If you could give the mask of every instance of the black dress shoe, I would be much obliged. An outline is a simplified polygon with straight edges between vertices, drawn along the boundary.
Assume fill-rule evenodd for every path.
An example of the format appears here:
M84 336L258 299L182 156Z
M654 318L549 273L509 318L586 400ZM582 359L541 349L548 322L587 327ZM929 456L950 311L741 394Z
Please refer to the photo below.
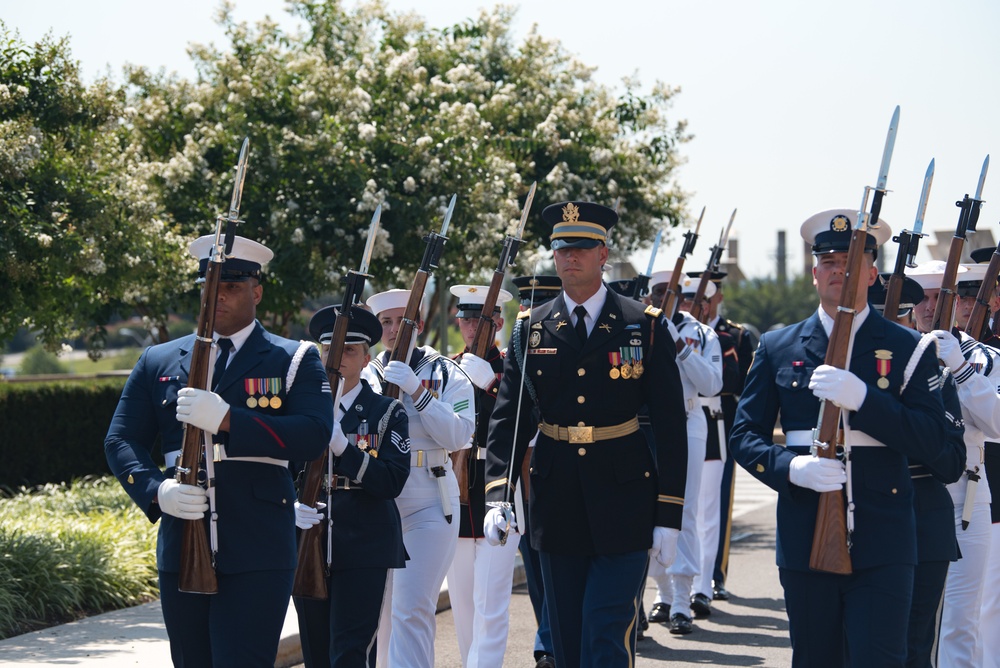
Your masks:
M703 618L708 617L711 613L711 601L707 595L698 593L693 595L692 594L690 606L696 618Z
M653 605L648 616L648 621L654 623L667 623L670 619L670 605L661 602Z
M713 600L718 600L727 601L730 599L730 595L722 583L713 583Z
M548 654L540 654L537 659L536 666L535 668L556 668L555 660L553 656Z
M669 626L669 632L672 634L682 635L692 633L693 628L691 619L682 613L675 613L670 617Z

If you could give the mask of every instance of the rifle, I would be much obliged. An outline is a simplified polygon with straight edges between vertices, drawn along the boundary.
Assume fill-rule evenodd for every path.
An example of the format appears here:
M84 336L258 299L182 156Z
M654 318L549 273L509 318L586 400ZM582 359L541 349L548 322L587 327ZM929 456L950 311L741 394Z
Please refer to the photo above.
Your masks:
M213 361L216 356L216 345L213 339L216 307L223 262L232 251L237 225L244 222L238 219L248 160L249 138L245 138L240 151L235 181L228 214L217 216L214 243L206 269L195 339L191 355L188 387L203 390L211 390ZM178 590L182 592L212 594L219 592L215 569L215 545L210 547L203 519L183 520ZM213 455L212 434L185 423L181 452L175 471L175 478L180 484L201 485L201 458L204 453L209 462ZM209 485L209 494L214 493Z
M904 230L891 239L898 244L898 249L894 269L886 287L886 298L883 312L884 317L894 322L898 322L898 316L900 297L905 275L905 267L915 268L915 257L918 250L920 238L927 236L921 233L936 161L932 158L927 169L923 183L914 224L912 231Z
M954 313L957 300L957 276L966 237L968 233L974 233L983 201L981 197L989 164L989 155L987 155L982 167L975 197L971 198L967 193L961 201L955 203L961 210L955 233L951 242L940 292L935 310L932 329L940 329L951 330L954 324Z
M1000 275L1000 245L998 245L991 257L977 295L976 300L965 328L966 332L973 336L979 341L985 341L994 335L992 329L986 325L990 302L995 295L998 275ZM995 318L994 327L996 327L996 320L1000 318Z
M388 361L399 361L408 365L413 336L420 318L420 304L429 278L433 269L437 268L444 245L447 240L446 234L454 209L457 195L453 195L446 211L440 233L430 233L422 239L426 242L425 252L412 284L410 293L395 342ZM395 399L399 399L400 389L396 384L384 383L383 395Z
M327 513L327 527L328 547L325 561L320 541L322 531L306 530L300 532L298 552L298 562L293 583L292 596L322 600L328 599L327 579L331 562L330 544L331 540L330 509L329 498L337 479L331 470L327 472L328 448L321 455L307 465L299 499L302 504L315 508L323 485L324 474L329 473ZM352 308L360 299L366 280L371 277L367 273L381 214L381 203L372 217L362 262L358 271L350 270L343 280L346 286L341 308L333 328L332 337L324 363L325 370L331 388L336 388L333 397L334 414L338 411L343 390L343 379L340 369L342 361L345 341L350 325Z
M482 309L476 331L469 349L470 353L484 360L495 340L495 330L493 315L507 268L513 265L520 246L523 242L522 237L535 192L537 183L533 183L528 193L517 230L513 236L507 235L504 241L497 267L494 272ZM466 448L450 453L459 488L461 504L469 505L468 466L468 459L470 455L470 449ZM488 415L479 418L490 419Z
M737 210L735 208L729 221L721 235L718 244L712 247L706 270L701 275L691 311L691 315L700 322L705 323L708 317L708 311L705 307L705 294L708 283L713 275L719 270L722 252L726 249L730 232L734 221Z
M699 233L705 210L704 205L693 232L690 230L684 234L684 240L681 250L675 263L673 271L662 301L660 307L664 314L669 318L673 316L680 301L679 296L679 285L686 256L693 252Z
M824 363L842 369L848 369L857 298L869 221L876 227L886 187L886 182L898 125L899 109L897 105L892 117L884 149L870 214L866 212L871 186L866 186L849 245L845 276L838 308L825 357ZM819 493L819 501L809 565L810 569L839 574L849 574L853 571L850 556L850 537L846 519L843 492L837 491ZM841 410L821 400L814 437L813 452L820 457L836 459Z

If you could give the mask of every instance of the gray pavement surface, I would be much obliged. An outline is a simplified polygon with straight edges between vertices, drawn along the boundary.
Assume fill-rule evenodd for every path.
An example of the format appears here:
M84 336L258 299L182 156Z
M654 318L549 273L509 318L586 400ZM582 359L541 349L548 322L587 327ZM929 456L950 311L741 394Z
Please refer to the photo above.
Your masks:
M698 665L783 667L790 665L791 658L784 607L774 559L774 493L740 470L735 497L733 539L728 587L733 596L729 602L715 602L710 618L695 621L695 632L686 636L672 636L664 625L652 625L638 645L636 666L683 666ZM158 601L150 604L97 616L0 641L0 666L9 667L68 666L88 668L116 668L135 665L151 668L170 667L169 650ZM532 652L536 625L527 592L522 583L514 588L511 605L511 625L503 668L534 667ZM444 590L438 608L435 665L440 668L461 668L453 621ZM297 627L293 609L286 619L276 667L302 666ZM652 606L656 587L649 581L644 596L647 611Z

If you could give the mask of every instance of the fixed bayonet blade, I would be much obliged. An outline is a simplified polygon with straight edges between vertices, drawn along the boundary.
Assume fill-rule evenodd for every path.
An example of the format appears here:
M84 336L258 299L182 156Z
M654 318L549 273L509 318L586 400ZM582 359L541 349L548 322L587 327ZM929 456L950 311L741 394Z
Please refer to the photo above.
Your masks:
M645 276L652 276L653 268L662 236L662 230L658 230L655 237L647 270Z
M379 203L374 213L371 221L363 257L359 272L362 274L367 274L373 249L374 243L379 225L382 208L382 204Z
M884 192L886 188L887 178L897 132L899 120L900 108L898 104L895 108L888 131L877 182L876 189Z
M932 158L927 169L923 183L919 202L913 229L913 233L917 235L921 235L928 202L929 194L934 175L935 167L935 160Z
M246 137L243 142L238 160L236 178L233 191L227 220L232 221L238 221L248 161L249 137Z
M719 247L724 250L725 250L733 223L738 209L734 209L731 215L731 217L720 239Z
M524 205L515 238L520 239L523 237L523 233L536 190L537 182L534 182L530 188Z
M694 232L696 236L699 234L700 228L705 214L706 208L704 205L701 213L698 218Z
M450 201L444 217L442 227L440 232L440 236L446 236L447 230L450 224L450 222L456 203L457 195L453 195Z
M981 201L985 180L989 165L989 155L987 155L984 161L979 179L975 196L975 199Z
M614 213L618 213L620 204L621 196L617 196L613 206Z

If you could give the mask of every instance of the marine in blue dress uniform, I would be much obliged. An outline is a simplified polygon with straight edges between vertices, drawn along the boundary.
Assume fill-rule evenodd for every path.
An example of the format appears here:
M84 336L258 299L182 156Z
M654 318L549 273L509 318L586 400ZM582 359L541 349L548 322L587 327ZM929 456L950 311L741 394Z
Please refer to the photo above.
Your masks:
M328 601L294 597L306 668L325 666L340 668L374 668L376 661L376 637L389 568L404 568L406 559L400 517L394 500L402 490L410 471L408 420L401 402L375 393L359 374L370 360L369 347L381 340L382 326L372 312L353 306L340 371L345 380L330 454L335 486L324 500L333 534L329 540L320 541L329 552ZM328 348L340 307L330 306L316 311L309 324L310 335ZM327 515L296 502L296 523L301 530L327 531Z
M823 364L844 280L846 253L856 213L850 210L830 210L809 217L800 231L817 256L813 274L820 300L819 311L800 323L762 335L737 412L729 446L736 461L755 477L779 492L777 514L777 562L784 591L793 651L793 666L903 666L914 569L917 558L915 518L908 457L931 462L946 442L948 425L940 392L941 378L933 345L920 350L918 334L879 317L866 304L866 288L877 278L873 254L891 232L882 220L868 232L862 278L855 301L857 312L848 371ZM852 575L841 575L810 571L809 562L820 493L842 490L846 491ZM845 435L845 459L823 459L810 454L821 398L829 411L840 407ZM779 412L786 446L773 443L773 431Z
M910 458L910 472L914 493L914 507L916 515L918 561L914 571L913 594L908 623L906 665L910 668L930 668L933 664L932 653L937 633L937 614L940 608L949 564L959 557L954 521L954 504L945 485L959 480L964 469L965 447L963 438L964 426L956 381L946 368L941 391L949 426L947 439L934 460L924 463ZM915 279L904 277L897 318L905 316L924 298L923 289ZM868 290L868 302L881 314L886 294L885 290L889 275L884 273Z
M129 495L152 522L160 520L157 549L161 602L173 660L177 666L273 666L297 561L294 509L295 492L287 461L315 459L329 443L333 420L330 389L316 348L270 334L254 319L262 294L261 267L273 254L264 246L236 236L232 255L224 262L216 308L215 337L231 342L232 353L216 364L215 391L186 389L194 334L146 349L129 377L104 444L109 467ZM178 592L182 521L204 519L206 533L210 531L210 515L214 515L218 541L212 541L220 591L213 595ZM173 469L180 451L185 422L215 435L214 504L211 514L205 488L177 483ZM203 277L214 235L195 240L189 251L200 260ZM162 472L152 453L158 437L167 469Z
M685 415L674 341L659 310L620 297L603 285L600 272L607 259L606 235L618 218L613 209L586 202L569 202L546 207L542 217L553 225L552 248L564 291L552 301L533 310L530 318L518 320L509 347L487 447L487 502L492 505L484 522L487 539L495 543L508 528L509 506L520 474L519 465L530 440L539 431L531 464L529 514L531 544L539 550L557 666L632 666L638 594L649 548L661 563L669 564L675 555L683 505L687 453ZM644 402L659 408L651 414L656 445L653 452L638 427L637 412Z
M533 650L537 668L554 668L555 664L551 630L542 581L540 561L538 551L531 546L529 518L525 512L520 519L521 536L518 542L524 565L526 584L538 627ZM548 275L531 275L512 278L512 281L517 288L520 305L519 319L530 317L530 311L533 306L539 306L553 300L561 291L561 281L558 276ZM528 487L530 460L535 448L531 441L522 460L520 494L526 508L528 501Z

